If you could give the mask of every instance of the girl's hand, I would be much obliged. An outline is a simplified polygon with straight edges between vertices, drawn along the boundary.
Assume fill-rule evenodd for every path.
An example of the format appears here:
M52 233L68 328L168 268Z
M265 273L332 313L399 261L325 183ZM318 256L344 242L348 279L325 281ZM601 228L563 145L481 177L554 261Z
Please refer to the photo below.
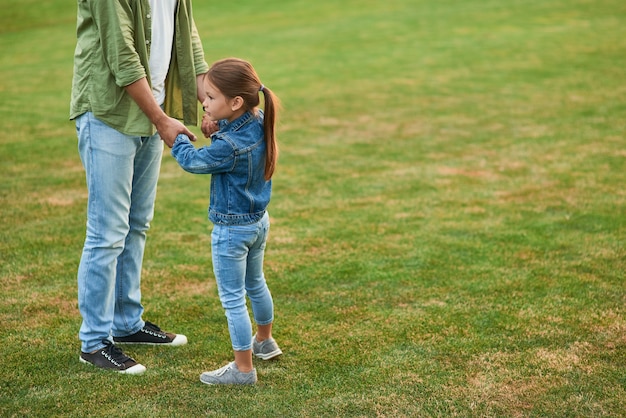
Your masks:
M201 126L201 130L205 137L206 138L210 137L211 134L219 130L217 121L215 121L211 120L207 114L204 114L203 117Z

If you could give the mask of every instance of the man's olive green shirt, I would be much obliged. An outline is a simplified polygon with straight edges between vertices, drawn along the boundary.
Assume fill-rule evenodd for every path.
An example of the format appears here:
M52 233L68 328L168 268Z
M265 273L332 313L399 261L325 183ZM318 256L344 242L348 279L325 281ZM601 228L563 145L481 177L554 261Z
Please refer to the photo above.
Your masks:
M148 0L78 0L77 38L70 110L70 120L86 112L92 112L99 119L116 130L128 135L149 136L156 132L152 123L126 91L125 87L145 77L150 84L149 59L151 38L151 14ZM190 125L198 125L198 101L196 76L207 72L209 67L205 60L203 49L192 15L191 0L180 0L177 7L172 55L166 83L165 113Z

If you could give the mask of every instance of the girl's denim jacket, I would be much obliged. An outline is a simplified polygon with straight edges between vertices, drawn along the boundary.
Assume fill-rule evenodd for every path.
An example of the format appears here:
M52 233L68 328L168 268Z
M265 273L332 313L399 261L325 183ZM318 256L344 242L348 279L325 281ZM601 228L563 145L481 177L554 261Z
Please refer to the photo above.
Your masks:
M208 214L209 220L215 224L224 225L243 225L257 222L262 218L270 201L272 184L264 179L265 156L266 144L264 139L263 120L263 111L258 109L256 113L248 112L231 122L224 120L219 121L219 130L211 135L211 145L195 149L187 136L179 135L174 143L171 154L185 171L197 174L211 174L210 199Z

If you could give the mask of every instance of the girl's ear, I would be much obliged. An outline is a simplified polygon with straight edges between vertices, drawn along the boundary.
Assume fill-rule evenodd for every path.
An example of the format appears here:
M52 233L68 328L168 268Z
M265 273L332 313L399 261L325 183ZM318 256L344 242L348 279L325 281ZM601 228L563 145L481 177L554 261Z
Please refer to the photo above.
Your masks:
M244 101L242 97L240 96L236 96L236 97L232 99L231 106L232 111L236 111L242 108Z

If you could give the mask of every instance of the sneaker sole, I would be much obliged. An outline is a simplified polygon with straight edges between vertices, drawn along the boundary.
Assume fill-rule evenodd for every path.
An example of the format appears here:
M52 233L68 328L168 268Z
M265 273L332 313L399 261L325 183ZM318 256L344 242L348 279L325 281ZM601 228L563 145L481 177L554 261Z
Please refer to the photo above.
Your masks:
M269 353L254 353L255 356L263 360L269 360L279 356L283 354L281 349L277 349Z
M201 374L200 379L199 379L201 383L211 386L241 386L254 385L258 382L256 380L254 381L242 383L236 382L223 383L217 382L210 382L203 379Z
M140 345L163 346L181 346L187 344L188 341L185 335L177 335L172 342L167 343L147 342L135 342L129 341L127 342L123 341L119 341L114 338L114 343L117 345Z
M107 369L99 367L88 361L79 356L79 360L80 362L105 371L113 371L121 374L138 375L142 374L146 371L146 367L140 364L137 364L125 370Z
M219 383L207 382L201 379L200 378L201 383L202 383L209 386L247 386L256 385L257 382L243 383Z

